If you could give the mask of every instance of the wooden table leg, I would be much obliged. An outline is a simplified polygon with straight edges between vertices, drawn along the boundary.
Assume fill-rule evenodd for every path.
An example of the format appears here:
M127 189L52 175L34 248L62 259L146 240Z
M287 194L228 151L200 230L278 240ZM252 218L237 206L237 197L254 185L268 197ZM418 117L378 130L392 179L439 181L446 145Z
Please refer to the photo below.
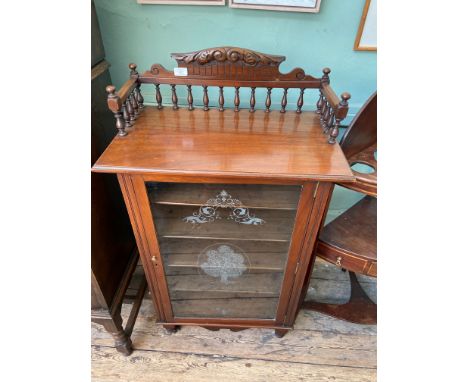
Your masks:
M359 324L368 324L375 325L377 322L377 306L367 295L360 285L354 272L349 272L351 284L351 295L349 301L344 304L329 304L310 301L303 301L302 309L315 311L332 316L339 319Z
M114 340L116 349L121 353L127 356L131 354L133 350L132 346L132 342L129 335L126 334L122 326L121 317L120 320L120 324L118 320L107 320L102 323L106 331L110 333Z

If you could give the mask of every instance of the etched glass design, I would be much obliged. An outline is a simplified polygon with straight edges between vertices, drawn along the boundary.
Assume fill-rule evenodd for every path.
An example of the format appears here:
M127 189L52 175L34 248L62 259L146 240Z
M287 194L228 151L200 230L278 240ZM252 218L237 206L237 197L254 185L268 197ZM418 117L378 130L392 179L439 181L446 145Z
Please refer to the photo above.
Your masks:
M194 224L198 224L209 223L221 218L219 213L218 208L226 209L230 209L229 219L241 224L254 225L264 224L265 220L250 215L249 209L242 206L242 202L240 200L232 198L232 196L223 189L216 197L207 200L205 204L199 208L199 210L194 212L192 216L183 217L183 221Z
M180 318L275 319L285 271L301 188L295 185L211 184L148 182L146 186L155 227L159 256L154 266L162 266L174 317Z
M246 256L240 248L225 244L216 244L206 248L200 255L198 262L202 271L208 275L219 279L222 283L226 284L229 282L229 278L233 279L237 278L247 271L248 260L247 260Z

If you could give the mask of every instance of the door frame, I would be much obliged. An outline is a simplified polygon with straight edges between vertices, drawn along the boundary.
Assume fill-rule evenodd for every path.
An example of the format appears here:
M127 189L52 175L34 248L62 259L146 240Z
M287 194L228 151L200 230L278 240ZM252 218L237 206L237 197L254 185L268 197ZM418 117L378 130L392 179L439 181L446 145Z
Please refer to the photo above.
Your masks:
M166 324L212 326L232 328L261 327L276 328L292 327L298 308L299 299L307 270L313 263L313 246L322 220L313 217L322 217L333 183L313 181L282 181L248 177L244 178L229 178L218 176L187 176L164 174L117 174L134 232L142 263L147 280L158 319L158 322ZM181 318L174 317L156 231L146 187L146 182L198 183L263 184L281 185L294 184L302 186L301 194L299 200L289 250L279 297L277 310L275 319L210 318L188 317Z

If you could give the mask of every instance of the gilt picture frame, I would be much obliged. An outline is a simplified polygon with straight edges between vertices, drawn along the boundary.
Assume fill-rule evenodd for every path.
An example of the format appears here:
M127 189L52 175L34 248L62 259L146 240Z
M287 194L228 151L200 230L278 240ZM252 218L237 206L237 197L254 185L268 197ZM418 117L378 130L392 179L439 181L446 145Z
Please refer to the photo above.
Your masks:
M137 0L137 3L141 4L145 4L168 5L205 5L220 6L224 6L225 4L225 0Z
M377 0L366 0L364 6L363 11L357 33L354 45L354 50L359 51L377 51Z
M237 8L254 9L261 10L280 11L297 12L318 13L320 9L321 0L229 0L229 7L233 8Z

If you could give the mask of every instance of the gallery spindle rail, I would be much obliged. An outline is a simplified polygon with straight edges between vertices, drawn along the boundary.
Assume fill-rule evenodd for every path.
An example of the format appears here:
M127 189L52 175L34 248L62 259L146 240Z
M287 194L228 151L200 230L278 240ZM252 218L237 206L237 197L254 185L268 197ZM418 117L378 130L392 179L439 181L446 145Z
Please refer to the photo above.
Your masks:
M159 109L163 108L163 99L161 94L160 85L170 85L172 108L176 111L179 107L176 86L185 85L187 89L187 104L189 110L194 110L192 86L201 86L203 91L203 111L210 111L209 87L218 87L219 93L217 109L222 113L225 109L224 87L233 87L235 92L234 103L234 111L240 111L240 95L239 91L241 87L250 88L249 111L253 113L256 109L256 88L266 88L265 112L270 112L272 88L283 89L280 112L285 114L288 103L288 89L299 89L296 112L301 114L304 103L304 93L306 89L319 89L319 98L316 104L323 130L331 144L335 143L341 121L347 116L350 93L343 93L340 100L330 86L330 68L324 68L322 78L316 78L305 74L303 69L297 68L286 74L279 73L279 66L286 57L265 54L245 49L229 47L223 47L182 54L175 53L171 55L177 62L179 68L187 69L186 75L176 74L155 63L150 70L140 75L136 69L136 64L130 63L130 78L116 94L113 86L107 87L109 108L114 112L118 134L122 136L126 135L126 130L132 126L143 106L143 99L140 89L141 84L155 84L155 99Z

